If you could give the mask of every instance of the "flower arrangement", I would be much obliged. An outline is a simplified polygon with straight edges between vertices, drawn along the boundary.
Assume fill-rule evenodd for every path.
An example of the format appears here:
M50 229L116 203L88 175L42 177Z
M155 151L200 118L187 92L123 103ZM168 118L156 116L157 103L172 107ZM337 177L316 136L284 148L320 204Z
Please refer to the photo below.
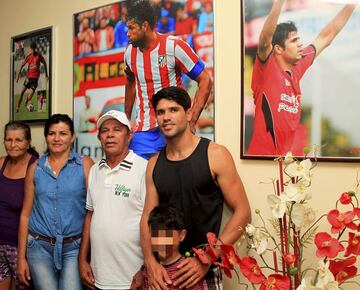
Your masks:
M277 290L306 290L311 289L322 290L336 290L346 283L354 283L356 289L360 289L360 283L355 281L357 274L357 258L360 254L360 214L359 201L356 195L360 184L360 179L357 178L355 190L342 193L337 201L334 209L316 219L316 214L309 204L311 197L307 190L311 184L311 171L316 165L316 157L314 163L306 157L303 161L298 161L289 153L284 157L276 158L279 166L279 178L273 180L274 194L267 195L267 200L270 207L272 216L267 224L260 211L256 208L255 212L261 222L260 226L248 224L245 229L245 238L251 253L258 257L247 256L240 258L233 246L224 244L211 233L207 235L209 243L200 248L193 249L194 252L204 264L213 263L220 266L226 275L230 277L233 270L236 274L235 265L239 266L241 272L252 285L253 289L264 290L268 289ZM304 250L314 242L316 248L316 257L320 259L316 268L304 267ZM330 233L318 231L320 222L326 218L330 226ZM216 250L221 253L221 262L217 261ZM271 273L267 276L263 273Z
M309 204L311 196L306 190L311 184L311 171L317 164L306 158L302 162L295 160L289 152L284 158L280 157L276 159L279 165L279 179L273 181L275 193L267 196L267 200L272 214L271 224L276 235L271 234L259 210L255 211L261 220L263 225L256 227L250 224L246 228L246 238L250 247L257 252L265 268L275 273L266 278L262 278L262 282L255 281L252 276L242 271L245 277L253 284L267 285L265 289L272 289L269 285L274 285L274 289L338 289L341 284L349 282L350 278L355 277L357 273L356 262L357 257L360 253L360 224L358 220L360 216L359 202L354 191L343 193L337 201L335 208L315 220L316 214ZM317 269L307 268L303 270L304 260L304 249L314 241L316 247L316 255L320 260ZM331 227L331 234L317 231L319 222L326 217ZM262 272L255 259L250 257L245 257L253 263L255 271L261 277ZM272 264L266 262L265 255L272 254ZM349 240L342 240L347 231ZM357 180L356 190L359 183Z

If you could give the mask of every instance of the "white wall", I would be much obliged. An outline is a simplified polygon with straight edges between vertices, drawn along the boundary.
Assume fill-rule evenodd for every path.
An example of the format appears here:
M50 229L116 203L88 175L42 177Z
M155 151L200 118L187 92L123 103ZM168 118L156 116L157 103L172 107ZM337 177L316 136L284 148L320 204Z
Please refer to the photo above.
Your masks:
M240 160L240 106L241 86L240 5L240 0L217 0L215 4L216 31L215 36L215 69L216 115L216 141L227 146L232 154L248 194L253 209L257 207L266 211L266 195L272 192L272 186L260 185L258 181L267 181L277 173L275 163L270 161ZM0 5L0 61L1 65L0 76L0 94L1 98L0 115L0 124L1 129L9 119L10 65L10 40L12 36L48 26L54 26L55 38L53 68L53 113L60 112L72 115L72 34L72 17L73 13L113 2L106 0L38 0L34 1L16 0L7 1L3 0ZM326 212L334 205L335 200L340 193L352 188L359 164L341 163L320 163L314 171L312 188L314 208L318 209L319 214ZM44 149L44 144L42 134L42 126L33 126L33 142L40 151ZM228 281L224 289L235 289L235 280L231 287ZM1 148L0 153L4 154L5 149ZM3 139L3 132L0 132L0 138ZM258 223L255 218L254 223Z

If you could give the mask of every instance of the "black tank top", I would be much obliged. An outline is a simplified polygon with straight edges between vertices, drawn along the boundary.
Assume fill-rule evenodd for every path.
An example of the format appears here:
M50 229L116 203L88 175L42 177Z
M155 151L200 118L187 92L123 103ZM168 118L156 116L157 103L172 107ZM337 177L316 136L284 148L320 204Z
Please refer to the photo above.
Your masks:
M224 198L220 189L215 183L211 174L208 158L208 153L209 139L201 138L199 143L190 156L183 160L177 161L168 160L166 156L166 147L161 151L153 171L153 178L159 197L159 203L172 205L180 209L184 214L187 233L186 237L180 248L182 253L207 242L206 237L206 232L212 232L218 235L219 233L222 215Z

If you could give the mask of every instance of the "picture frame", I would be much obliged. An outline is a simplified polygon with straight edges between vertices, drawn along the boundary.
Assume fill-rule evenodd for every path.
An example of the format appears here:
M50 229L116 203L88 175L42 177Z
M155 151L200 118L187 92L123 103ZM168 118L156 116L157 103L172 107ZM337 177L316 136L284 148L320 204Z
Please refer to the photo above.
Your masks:
M84 155L88 155L94 160L99 160L102 156L102 151L97 135L98 129L96 125L97 118L108 110L113 109L124 111L125 95L125 81L126 83L124 56L125 50L128 44L126 21L126 12L131 1L123 0L73 14L73 47L74 51L73 68L74 79L73 92L74 124L77 137L75 144L77 152ZM186 40L204 62L207 70L212 78L214 78L214 29L209 31L206 27L201 32L198 25L196 33L187 36ZM171 7L164 7L164 2L157 2L156 12L159 12L159 17L172 18L172 23L176 25L176 11L180 7L185 10L189 17L189 11L193 10L200 15L204 10L204 5L199 2L195 4L188 0L180 3L169 1L165 2ZM197 135L213 140L215 139L214 104L214 90L212 90L209 103L201 114L198 122ZM190 97L194 97L198 84L183 74L182 82ZM106 29L106 35L114 34L114 41L101 44L99 34ZM105 29L100 27L102 19L106 19ZM135 108L132 114L132 122L136 117ZM213 10L213 0L208 0L204 2L210 3ZM88 35L84 33L83 26L87 27ZM94 40L87 43L86 38ZM159 21L156 25L158 31L159 27ZM164 34L169 33L165 31L159 31ZM179 35L174 32L175 36L184 37ZM165 24L161 29L166 30ZM169 11L162 14L165 9ZM208 24L203 20L204 26Z
M10 106L10 119L27 122L44 122L50 117L51 113L52 87L52 59L53 31L52 27L47 27L15 36L11 38L11 49Z
M329 46L316 56L312 64L299 81L301 93L294 98L293 107L291 107L291 95L289 99L283 95L278 107L267 109L267 116L263 105L256 108L253 90L259 90L253 78L253 72L259 39L266 18L273 4L273 0L241 0L241 15L243 20L241 32L242 49L241 98L241 142L240 155L241 159L253 159L272 160L278 156L291 152L293 156L301 159L305 156L316 158L321 161L360 162L360 116L357 111L360 105L359 95L360 83L356 80L360 70L360 58L354 53L360 49L360 45L357 40L360 36L360 15L359 8L355 8L346 24L335 37ZM307 45L312 44L321 31L338 13L348 1L302 0L285 1L278 23L282 22L293 21L297 28L297 33L303 45L301 49L306 49ZM279 134L277 140L277 145L286 134L276 127L276 120L281 120L280 115L285 109L289 110L296 109L300 110L300 119L294 139L288 149L281 152L276 152L264 153L270 146L258 136L266 136L255 133L254 127L262 123L262 128L273 135ZM258 119L263 114L263 120ZM266 76L267 80L273 76Z

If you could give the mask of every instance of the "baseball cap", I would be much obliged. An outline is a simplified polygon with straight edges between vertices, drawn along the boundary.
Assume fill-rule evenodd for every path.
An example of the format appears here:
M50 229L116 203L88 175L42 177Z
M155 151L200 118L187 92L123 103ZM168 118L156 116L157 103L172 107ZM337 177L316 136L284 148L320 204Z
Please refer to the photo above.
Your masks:
M100 128L104 121L111 119L115 119L127 127L128 127L129 130L131 130L131 126L129 121L127 118L126 114L123 112L122 112L115 110L109 110L109 111L103 114L97 121L97 127Z

